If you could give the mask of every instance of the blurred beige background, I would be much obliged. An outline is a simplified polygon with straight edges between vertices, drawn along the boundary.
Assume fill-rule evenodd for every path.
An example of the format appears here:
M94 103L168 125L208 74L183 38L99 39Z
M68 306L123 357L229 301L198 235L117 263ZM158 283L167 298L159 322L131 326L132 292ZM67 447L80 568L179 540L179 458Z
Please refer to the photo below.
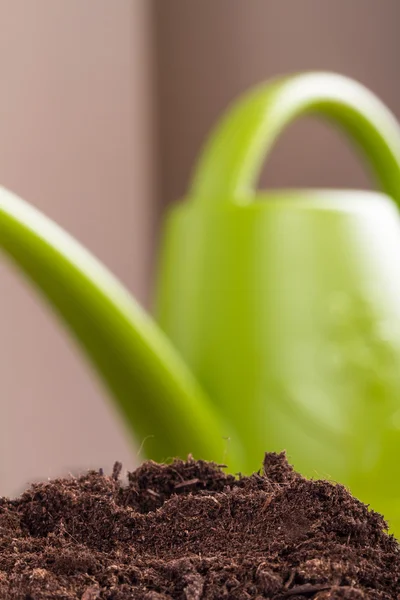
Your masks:
M356 78L375 90L400 118L400 87L398 72L400 2L396 0L296 0L119 0L113 3L108 0L0 0L0 84L0 182L34 204L72 233L110 267L144 304L148 304L154 251L157 245L159 224L166 204L184 195L192 166L206 133L220 113L236 95L253 84L276 74L305 69L334 70ZM1 445L0 480L1 494L17 493L28 480L49 477L89 467L109 468L117 458L130 467L141 459L132 447L101 388L69 340L20 278L3 259L0 264L1 312L0 376L2 385L0 432ZM324 124L305 121L295 124L279 143L265 171L261 185L276 186L304 185L369 186L368 178L346 144Z
M149 30L149 6L146 0L130 0L83 2L79 0L0 0L0 18L2 33L0 40L0 182L31 202L71 232L112 269L142 301L146 299L153 212L153 171L152 66ZM68 338L36 297L2 259L0 278L1 309L0 314L1 442L0 479L1 493L15 493L27 480L52 476L87 466L111 468L117 458L128 464L135 456L102 390Z

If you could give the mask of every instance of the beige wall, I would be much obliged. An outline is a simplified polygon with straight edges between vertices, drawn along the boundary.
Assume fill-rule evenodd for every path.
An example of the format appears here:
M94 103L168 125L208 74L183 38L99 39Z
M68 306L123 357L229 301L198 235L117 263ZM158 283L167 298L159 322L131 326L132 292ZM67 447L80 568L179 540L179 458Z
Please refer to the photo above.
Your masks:
M122 279L141 301L147 300L154 221L159 216L152 201L156 184L162 204L184 195L189 175L201 143L213 122L238 93L274 74L307 69L327 69L342 72L361 80L378 93L400 118L400 86L398 74L400 3L396 0L121 0L0 0L0 182L36 205L80 239ZM115 458L131 465L137 459L94 376L81 361L73 345L17 274L2 260L0 264L0 374L2 390L0 428L0 493L13 493L28 481L91 466L110 468ZM262 185L370 185L367 176L349 149L327 126L304 121L294 125L277 147L262 178ZM156 173L153 141L154 123L158 123L158 156L161 169ZM152 39L156 39L156 84L153 88Z
M152 202L153 172L151 114L151 64L148 5L146 0L91 1L73 0L0 0L0 82L0 182L37 206L75 235L109 266L141 300L146 299L153 209ZM0 447L0 493L11 493L23 486L27 479L51 476L82 466L110 467L116 458L130 464L135 458L102 391L73 346L36 297L2 259L0 265L0 370L1 392Z

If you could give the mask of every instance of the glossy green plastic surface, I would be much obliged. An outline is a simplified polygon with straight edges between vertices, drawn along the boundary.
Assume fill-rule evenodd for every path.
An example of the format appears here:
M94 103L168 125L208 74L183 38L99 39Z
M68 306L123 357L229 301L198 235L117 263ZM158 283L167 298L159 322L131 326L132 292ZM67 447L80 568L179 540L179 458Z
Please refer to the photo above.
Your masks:
M244 471L256 469L264 450L286 450L297 469L310 476L329 477L348 485L355 494L385 514L394 529L400 532L400 484L398 458L400 451L400 220L395 204L400 198L400 132L398 123L379 100L359 84L340 76L322 73L306 74L275 80L252 91L230 109L205 146L187 199L171 211L162 248L156 318L214 401L236 428L238 440L246 449ZM297 190L258 192L253 191L262 163L284 127L303 114L319 114L344 130L367 160L383 193L345 190ZM230 444L237 443L233 433Z
M187 199L169 214L161 255L156 312L159 329L110 273L73 239L36 210L6 190L0 188L0 247L34 284L68 328L106 384L128 427L149 457L159 460L193 453L195 457L228 462L231 471L247 472L259 468L264 450L285 450L297 468L307 475L332 478L349 486L353 492L389 518L392 529L400 534L400 481L397 460L400 448L400 221L396 205L400 199L400 128L394 117L375 96L354 81L332 74L310 73L277 79L254 90L238 101L221 121L203 151ZM253 191L260 168L281 131L294 119L308 113L321 115L345 131L370 164L381 192L319 190Z

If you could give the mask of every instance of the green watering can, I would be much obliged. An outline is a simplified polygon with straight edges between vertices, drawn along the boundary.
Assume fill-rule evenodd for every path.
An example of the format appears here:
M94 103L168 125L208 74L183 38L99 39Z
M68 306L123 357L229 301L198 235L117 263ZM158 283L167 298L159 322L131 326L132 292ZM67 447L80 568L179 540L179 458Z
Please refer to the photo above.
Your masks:
M57 314L62 317L106 383L126 422L150 458L160 460L192 453L198 458L226 461L232 472L258 470L265 450L285 450L297 469L308 476L329 477L350 487L353 493L387 516L394 531L400 532L400 481L398 463L400 448L400 220L396 205L400 198L400 127L394 117L377 98L359 84L335 74L307 73L274 80L249 92L230 109L209 140L200 159L187 199L170 212L163 242L156 304L157 326L104 267L55 224L6 190L0 192L0 245L46 297ZM295 190L255 192L254 187L264 159L284 127L303 114L320 114L344 130L369 160L382 193L343 190Z

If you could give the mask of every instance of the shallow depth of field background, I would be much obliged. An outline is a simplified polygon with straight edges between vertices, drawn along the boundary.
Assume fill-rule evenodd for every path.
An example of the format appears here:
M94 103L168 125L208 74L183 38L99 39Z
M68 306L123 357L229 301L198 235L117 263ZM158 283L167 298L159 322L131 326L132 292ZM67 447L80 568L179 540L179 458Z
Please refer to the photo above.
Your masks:
M150 306L152 277L162 217L169 203L184 196L190 172L205 135L229 102L248 87L274 75L301 70L332 70L354 77L375 91L400 119L399 37L400 7L398 0L325 0L115 0L0 0L0 183L25 198L63 226L98 256L146 306ZM15 494L29 481L93 467L109 469L117 458L130 468L142 459L141 453L132 448L101 387L70 341L35 294L3 258L0 263L0 370L1 392L0 444L0 494ZM268 164L261 182L262 186L302 186L369 187L368 178L346 144L324 124L302 120L285 134Z

